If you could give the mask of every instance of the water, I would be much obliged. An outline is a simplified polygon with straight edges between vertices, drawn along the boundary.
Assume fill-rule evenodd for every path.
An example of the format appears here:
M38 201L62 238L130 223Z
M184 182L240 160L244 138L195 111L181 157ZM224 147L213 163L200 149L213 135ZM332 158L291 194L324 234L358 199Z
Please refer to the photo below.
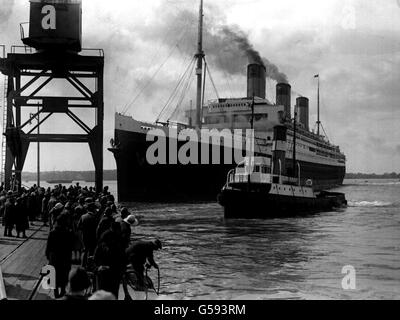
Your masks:
M400 299L400 180L348 180L337 191L345 193L349 203L348 208L339 211L323 213L303 218L291 218L267 220L223 220L223 209L216 203L178 204L136 204L131 208L140 219L140 225L134 228L135 238L150 238L155 235L163 241L164 249L155 253L155 260L159 263L161 272L161 292L164 297L174 299ZM343 290L341 285L343 277L342 266L353 265L356 271L356 290ZM116 182L106 182L115 194ZM150 275L157 284L157 273L153 270Z

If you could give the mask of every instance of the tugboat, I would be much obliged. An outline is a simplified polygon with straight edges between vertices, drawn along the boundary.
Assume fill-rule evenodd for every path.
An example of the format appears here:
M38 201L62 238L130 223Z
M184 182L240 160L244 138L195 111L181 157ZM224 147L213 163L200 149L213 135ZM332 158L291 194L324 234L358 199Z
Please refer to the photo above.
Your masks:
M331 210L338 207L346 206L347 202L344 194L324 191L313 191L312 180L301 176L301 168L300 163L296 162L295 149L293 151L294 172L293 176L287 176L285 162L287 127L283 125L276 125L274 129L274 135L272 153L272 159L264 157L246 157L244 161L228 173L226 183L218 196L218 203L224 207L224 218L268 218L286 216L293 216Z
M194 109L191 102L185 106L182 100L178 101L175 111L161 122L160 118L166 116L175 96L186 97L186 91L192 80L189 76L190 72L183 74L178 83L181 89L174 90L167 102L155 122L145 122L125 114L116 113L114 137L108 150L112 152L116 161L119 202L175 202L199 200L214 200L226 180L226 174L244 160L225 161L223 154L234 155L241 151L234 144L222 146L212 141L203 141L197 145L199 159L207 158L216 149L220 149L220 155L215 163L182 163L176 160L176 152L165 151L165 160L154 163L148 161L147 153L158 138L152 134L154 130L165 133L165 146L177 146L178 151L186 142L186 138L182 140L177 137L182 132L197 137L200 129L215 130L220 133L229 130L236 141L242 140L242 134L235 134L236 129L244 131L249 129L250 118L254 124L254 138L258 143L254 155L271 158L272 154L273 127L283 118L288 126L287 153L287 167L281 170L291 170L291 151L293 143L296 139L293 135L293 124L289 123L293 113L291 104L292 96L291 86L286 79L276 79L276 98L274 102L266 98L266 86L267 68L257 55L252 55L253 50L246 50L249 64L247 68L247 92L239 97L218 97L205 103L204 91L205 75L209 74L209 68L204 68L206 62L203 47L203 1L200 1L199 20L198 47L194 57L198 62L190 61L187 71L191 68L197 79L196 100ZM322 135L322 126L319 115L319 93L320 83L319 74L314 77L318 78L317 123L316 133L309 126L309 98L300 96L295 99L299 109L299 124L297 130L298 161L301 166L302 176L312 179L314 190L325 190L342 185L346 169L346 157L339 147L329 142L326 135ZM184 110L186 120L174 118L177 114L181 115Z

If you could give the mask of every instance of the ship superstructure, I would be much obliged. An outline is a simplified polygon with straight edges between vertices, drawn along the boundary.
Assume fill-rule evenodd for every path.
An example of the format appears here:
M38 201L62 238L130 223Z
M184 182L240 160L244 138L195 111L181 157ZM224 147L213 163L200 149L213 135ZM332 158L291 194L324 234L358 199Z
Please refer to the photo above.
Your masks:
M297 116L296 135L294 135L291 85L283 82L276 85L276 100L274 104L266 98L266 67L260 63L250 63L247 67L247 93L245 97L235 98L222 98L202 104L203 61L205 56L202 45L202 33L203 13L201 0L199 16L199 36L198 49L194 57L197 61L196 68L197 86L196 109L188 108L185 113L186 123L159 122L149 123L136 120L132 117L117 113L115 117L115 135L110 149L114 154L117 163L118 191L119 201L166 201L204 199L214 199L225 182L227 173L237 165L243 158L236 162L226 162L225 153L235 154L237 145L223 145L210 141L199 141L198 148L199 152L198 159L202 158L202 152L220 149L221 161L205 163L180 163L176 161L176 155L171 146L181 147L186 141L177 140L177 135L183 130L191 130L194 135L205 129L221 131L231 130L234 141L241 140L243 146L247 139L242 130L254 129L254 145L252 151L255 156L271 159L273 144L273 128L277 125L284 125L287 129L285 149L287 160L283 169L289 176L299 174L312 180L314 189L328 189L343 183L346 159L339 147L332 144L320 134L319 103L319 77L318 81L318 107L317 134L309 129L309 99L301 96L296 98L295 108ZM154 130L162 131L166 143L165 160L161 163L150 163L147 152L156 139L149 137ZM178 134L171 136L171 128ZM292 154L297 154L294 160Z
M324 137L309 130L309 100L304 97L297 97L295 106L298 114L296 130L296 169L293 163L293 124L291 120L292 112L290 107L291 99L291 89L289 84L279 83L276 87L276 100L275 104L262 97L222 98L208 103L202 108L201 119L201 129L231 130L231 132L253 128L255 133L254 155L271 158L273 143L273 127L279 124L283 124L287 127L286 162L286 169L289 175L298 170L313 181L315 189L328 189L342 184L345 173L345 167L346 159L339 147L332 144ZM115 138L113 151L117 161L119 197L121 201L146 201L147 197L156 200L171 199L215 198L219 188L224 184L227 172L235 167L238 163L226 164L200 164L194 165L170 164L168 156L166 163L151 165L147 162L146 153L152 142L147 140L146 136L151 130L158 129L165 131L166 140L177 138L169 136L169 130L172 126L179 132L185 129L200 130L190 123L195 123L196 113L195 109L186 111L187 123L167 124L150 123L138 121L129 116L116 114ZM249 65L249 72L255 68L263 68L263 66ZM256 81L248 76L248 86ZM265 88L261 85L259 91L264 92ZM211 143L206 148L212 149ZM236 138L246 140L241 136ZM177 145L183 144L178 140ZM191 184L196 185L188 188Z

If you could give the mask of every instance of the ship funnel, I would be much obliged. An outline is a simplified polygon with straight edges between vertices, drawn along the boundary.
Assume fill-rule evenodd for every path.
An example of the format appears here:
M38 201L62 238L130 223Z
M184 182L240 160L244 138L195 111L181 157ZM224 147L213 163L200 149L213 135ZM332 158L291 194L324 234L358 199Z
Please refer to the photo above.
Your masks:
M266 95L266 69L263 65L253 63L255 64L249 64L247 68L247 97L252 97L253 95L260 98L265 99Z
M298 118L301 125L307 130L309 130L309 99L305 97L300 97L296 99L296 104L298 112Z
M286 126L280 125L274 126L274 132L272 152L272 163L273 169L272 173L275 175L286 175L286 162L285 164L286 152L287 130Z
M291 116L291 88L290 84L286 83L278 83L276 86L276 105L283 105L284 107L284 117L290 118Z

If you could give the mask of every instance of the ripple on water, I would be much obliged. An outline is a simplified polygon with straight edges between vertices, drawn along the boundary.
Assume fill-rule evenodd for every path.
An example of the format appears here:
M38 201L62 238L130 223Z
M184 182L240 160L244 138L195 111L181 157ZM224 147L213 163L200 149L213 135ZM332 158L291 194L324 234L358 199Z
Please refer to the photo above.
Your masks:
M178 299L361 299L387 298L400 298L400 274L397 269L400 264L399 246L400 240L400 212L398 202L398 184L384 186L381 193L376 185L356 185L346 186L341 189L351 201L347 209L300 218L261 220L223 220L223 209L217 203L152 205L134 206L134 212L141 217L141 224L134 229L134 237L141 238L160 237L164 245L164 249L154 254L161 268L161 290L164 295ZM357 273L357 290L350 292L341 289L342 269L346 265L353 265ZM151 278L156 279L157 275L153 273Z

